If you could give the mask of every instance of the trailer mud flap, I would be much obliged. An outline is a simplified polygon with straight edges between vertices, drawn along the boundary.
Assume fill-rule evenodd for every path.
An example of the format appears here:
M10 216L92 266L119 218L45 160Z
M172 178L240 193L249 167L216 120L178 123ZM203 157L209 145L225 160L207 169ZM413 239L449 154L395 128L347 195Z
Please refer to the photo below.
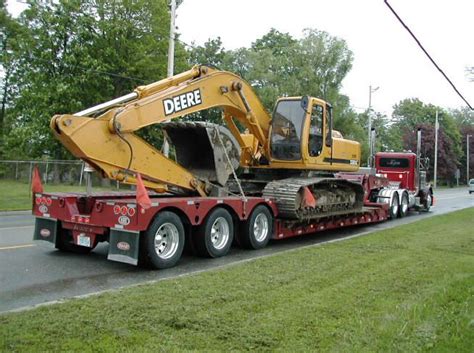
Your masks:
M114 261L135 265L139 264L138 263L139 247L139 232L131 231L127 231L111 228L110 233L108 259Z
M56 238L58 226L58 223L56 219L53 219L36 217L35 222L35 228L33 236L33 240L42 240L50 242L56 245Z

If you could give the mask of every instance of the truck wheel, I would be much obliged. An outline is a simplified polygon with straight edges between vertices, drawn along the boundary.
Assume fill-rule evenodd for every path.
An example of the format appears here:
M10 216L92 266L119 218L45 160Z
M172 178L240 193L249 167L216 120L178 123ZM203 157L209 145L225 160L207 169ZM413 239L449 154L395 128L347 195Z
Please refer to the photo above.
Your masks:
M402 193L401 201L399 209L399 217L402 218L406 216L408 212L409 204L409 199L407 191Z
M67 229L63 229L59 231L57 240L56 241L56 247L59 251L70 252L77 254L88 254L93 250L95 246L91 248L84 246L77 245L73 243L72 232Z
M184 247L184 227L179 216L172 212L164 211L158 214L144 234L143 242L140 246L144 248L141 256L142 264L147 264L157 269L163 269L173 267L179 260L182 254Z
M251 215L243 224L242 234L239 238L242 247L249 249L260 249L265 247L268 243L272 235L273 227L273 218L268 208L262 205L258 205L253 211Z
M430 192L427 193L424 203L423 202L423 207L424 205L423 211L428 212L429 212L432 205L432 196Z
M228 211L223 208L216 208L208 215L202 225L198 229L195 239L195 246L196 252L199 256L215 258L226 255L230 249L233 240L234 230L232 217Z
M399 204L398 193L394 193L393 197L392 198L390 206L389 213L391 219L395 219L397 217L399 208Z

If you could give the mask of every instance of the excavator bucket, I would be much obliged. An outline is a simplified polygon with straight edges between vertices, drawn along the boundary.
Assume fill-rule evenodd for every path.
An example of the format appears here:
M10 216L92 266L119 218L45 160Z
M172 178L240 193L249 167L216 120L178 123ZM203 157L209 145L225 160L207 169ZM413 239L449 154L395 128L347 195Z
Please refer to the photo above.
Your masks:
M176 162L200 179L204 180L224 186L232 173L235 170L239 167L240 155L240 147L237 141L227 128L219 125L205 122L186 122L180 121L176 122L175 121L160 124L166 134L168 139L175 149L176 157Z

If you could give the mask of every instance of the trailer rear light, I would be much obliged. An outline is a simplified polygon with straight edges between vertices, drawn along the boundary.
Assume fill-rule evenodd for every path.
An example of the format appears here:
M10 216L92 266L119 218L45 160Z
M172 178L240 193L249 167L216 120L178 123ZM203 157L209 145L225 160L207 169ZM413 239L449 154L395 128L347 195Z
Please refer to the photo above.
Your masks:
M127 216L128 210L127 206L122 206L121 209L121 215L125 216L126 214Z
M50 198L46 198L46 204L47 206L51 206L52 202L52 199Z
M114 210L114 214L118 215L119 213L120 215L121 207L119 205L115 205L113 209Z
M136 212L135 208L131 207L132 208L128 208L128 214L131 218L132 217L134 216Z
M41 203L41 197L36 197L35 199L35 203L36 205L40 205Z
M91 220L87 217L88 218L84 218L84 223L89 223L90 221Z

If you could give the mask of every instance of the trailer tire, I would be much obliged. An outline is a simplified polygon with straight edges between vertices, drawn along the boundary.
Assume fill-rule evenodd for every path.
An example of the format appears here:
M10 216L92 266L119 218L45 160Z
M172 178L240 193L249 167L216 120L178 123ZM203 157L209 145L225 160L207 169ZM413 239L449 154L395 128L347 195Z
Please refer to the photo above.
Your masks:
M239 238L240 245L244 248L257 250L265 247L271 238L273 230L273 218L271 213L267 207L263 205L257 205L250 216L243 224L241 236Z
M391 219L395 219L398 215L399 205L399 201L398 194L396 191L392 196L390 204L389 213Z
M234 235L234 229L232 217L226 209L219 207L211 211L196 232L195 241L195 249L198 256L215 258L224 256L227 254L231 247Z
M77 245L72 242L72 231L63 229L58 233L58 237L56 241L55 248L63 252L69 252L77 254L88 254L92 251L94 247L88 247Z
M409 197L407 192L405 191L402 193L401 200L399 207L399 215L397 215L401 218L405 217L408 213L409 205Z
M157 269L164 269L172 267L178 262L181 257L184 247L185 237L183 224L179 216L172 212L168 211L162 211L156 216L147 230L143 235L143 240L140 245L141 250L140 259L140 264L148 266Z

